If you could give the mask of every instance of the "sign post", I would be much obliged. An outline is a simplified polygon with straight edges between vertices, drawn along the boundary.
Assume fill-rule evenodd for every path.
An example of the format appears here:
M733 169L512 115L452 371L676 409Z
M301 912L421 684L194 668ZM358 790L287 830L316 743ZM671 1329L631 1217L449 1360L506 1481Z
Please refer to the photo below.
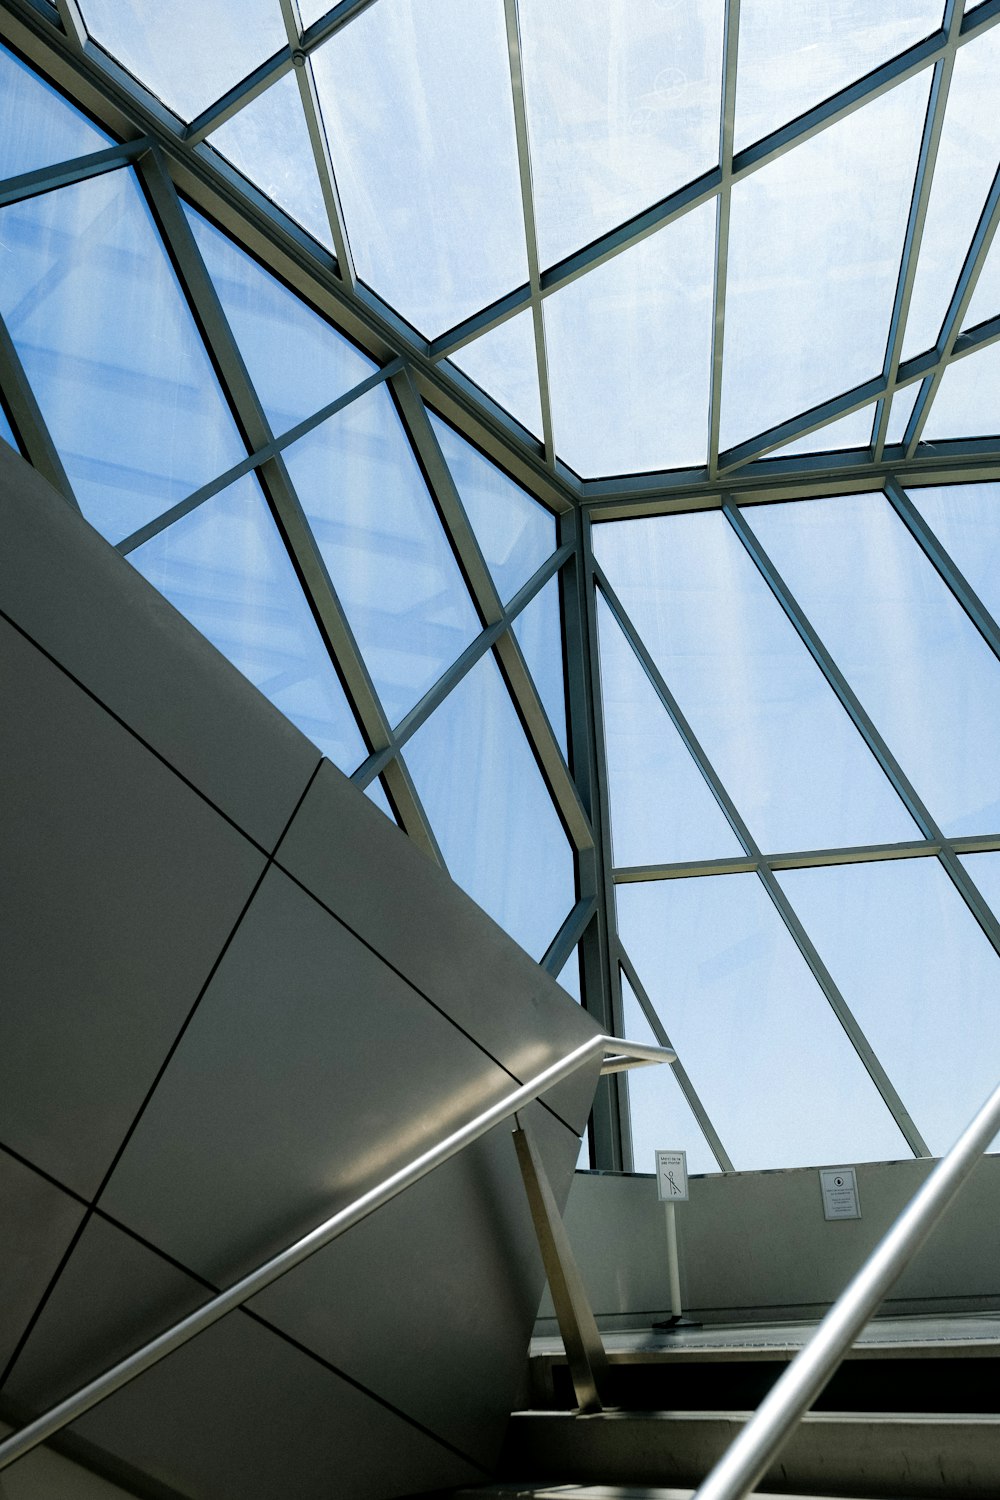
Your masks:
M679 1202L689 1202L686 1152L682 1150L658 1150L656 1154L656 1176L658 1197L665 1207L667 1235L668 1265L671 1307L671 1318L653 1323L653 1329L667 1332L679 1329L699 1327L699 1323L685 1318L682 1313L675 1206Z

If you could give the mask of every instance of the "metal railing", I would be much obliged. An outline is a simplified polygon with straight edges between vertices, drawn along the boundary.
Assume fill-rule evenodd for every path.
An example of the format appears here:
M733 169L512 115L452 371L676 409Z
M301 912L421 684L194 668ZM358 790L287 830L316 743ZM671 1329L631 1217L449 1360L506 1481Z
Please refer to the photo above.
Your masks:
M0 1443L0 1470L4 1469L245 1302L494 1128L601 1054L606 1058L601 1072L676 1060L673 1051L598 1034L453 1132L223 1292Z
M738 1437L697 1490L692 1500L743 1500L764 1475L907 1265L930 1235L1000 1128L1000 1085L932 1173L821 1322L812 1337L787 1368Z

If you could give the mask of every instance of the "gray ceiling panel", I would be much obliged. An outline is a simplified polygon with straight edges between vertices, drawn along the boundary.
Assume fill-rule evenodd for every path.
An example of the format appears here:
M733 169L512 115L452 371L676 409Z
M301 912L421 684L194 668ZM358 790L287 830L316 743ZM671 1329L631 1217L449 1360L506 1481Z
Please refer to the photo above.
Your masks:
M29 1322L83 1216L85 1206L0 1149L0 1281L4 1289L2 1314L0 1318L0 1371L5 1367Z

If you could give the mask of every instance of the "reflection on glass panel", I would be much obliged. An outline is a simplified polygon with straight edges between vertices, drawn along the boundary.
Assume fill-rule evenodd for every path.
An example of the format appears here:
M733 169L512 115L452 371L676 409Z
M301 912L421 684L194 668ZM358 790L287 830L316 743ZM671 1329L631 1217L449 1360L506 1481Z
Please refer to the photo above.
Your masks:
M533 317L530 309L506 321L449 357L452 362L518 421L537 437L542 435L542 418L539 391Z
M938 390L931 405L922 435L923 440L1000 435L1000 344L992 344L949 365L945 370Z
M614 861L619 867L743 855L743 850L651 686L639 662L603 600L598 595L598 611L604 727L611 811L611 826Z
M574 0L520 0L519 11L539 253L542 266L551 265L715 165L719 158L723 8L712 0L693 0L665 7L661 0L593 0L582 7Z
M595 551L635 625L758 844L767 852L916 838L912 822L727 522L717 511L601 525L594 530Z
M1000 1078L1000 961L937 860L915 859L791 871L778 877L914 1121L934 1155L947 1150Z
M942 24L942 0L880 0L876 7L867 0L813 0L805 6L798 0L743 0L740 9L739 64L735 132L735 147L739 151L848 85L928 35Z
M18 443L2 406L0 406L0 438L3 438L11 447L20 452Z
M89 34L185 121L193 118L285 45L286 37L277 0L157 0L155 7L138 0L79 0Z
M307 305L193 209L185 207L189 222L273 431L279 435L369 377L378 367Z
M947 835L993 832L1000 821L1000 788L997 783L995 747L1000 736L1000 665L952 595L881 495L859 495L754 508L746 517L930 811Z
M111 542L120 540L244 457L245 451L138 184L130 171L117 171L0 210L0 229L5 249L0 307L84 515Z
M1000 484L981 484L918 488L908 491L911 499L989 611L1000 619Z
M480 627L462 577L389 394L378 386L285 450L285 460L326 565L388 716L395 723L419 700L478 632Z
M573 860L570 847L492 655L488 654L473 668L406 745L406 761L452 878L537 960L542 957L575 901Z
M768 457L787 456L828 451L867 447L871 440L874 406L870 405L856 411L771 452Z
M963 329L971 328L977 324L997 316L1000 311L1000 241L994 239L978 278L974 292L962 324Z
M339 31L313 55L314 69L358 275L424 334L434 337L528 278L503 4L496 0L470 5L464 0L380 0Z
M917 380L911 386L896 392L893 397L886 434L886 442L890 444L901 444L904 440L906 428L912 413L923 383Z
M576 947L557 977L557 981L578 1003L582 1003L581 992L581 975L579 947Z
M996 79L1000 70L1000 33L992 28L958 49L924 228L903 345L904 360L934 346L1000 158L1000 112L996 107Z
M0 180L45 166L106 149L113 142L32 70L0 45Z
M708 202L544 300L544 309L555 447L564 461L585 478L704 463L707 445L713 287L715 206Z
M632 1142L633 1170L638 1173L654 1172L656 1150L680 1149L686 1151L689 1173L711 1173L719 1170L718 1164L677 1081L672 1065L657 1065L629 1070L626 1077ZM660 1046L627 979L622 974L623 1037L643 1045Z
M619 886L617 897L622 938L689 1076L737 1170L803 1166L844 1160L876 1160L909 1155L900 1132L756 875L730 875Z
M558 577L553 577L539 592L529 605L519 613L513 624L513 630L564 758L568 758L564 667L562 647L562 624Z
M443 420L430 411L429 419L501 598L507 602L553 552L556 542L554 517Z
M208 137L209 143L243 175L322 244L332 251L332 237L295 75L287 73Z
M882 368L928 94L928 71L880 97L733 186L728 277L722 442L726 449L879 373Z
M377 778L365 788L365 795L395 824L397 820L382 783L381 778Z
M341 769L349 773L365 757L365 746L296 575L255 478L247 477L195 509L128 555L131 563L206 637Z

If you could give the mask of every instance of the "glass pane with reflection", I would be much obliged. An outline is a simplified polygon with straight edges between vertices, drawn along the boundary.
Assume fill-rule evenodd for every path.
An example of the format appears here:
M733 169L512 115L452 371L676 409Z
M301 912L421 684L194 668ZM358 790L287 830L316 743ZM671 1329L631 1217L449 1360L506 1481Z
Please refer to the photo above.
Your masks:
M103 150L113 143L111 138L99 129L35 72L0 45L0 179L12 177L46 166Z
M629 1070L626 1076L632 1146L633 1170L638 1173L654 1172L656 1150L680 1149L686 1151L689 1172L702 1174L720 1171L719 1165L679 1085L672 1065L657 1064ZM658 1046L658 1042L627 979L622 974L623 1038L645 1045Z

